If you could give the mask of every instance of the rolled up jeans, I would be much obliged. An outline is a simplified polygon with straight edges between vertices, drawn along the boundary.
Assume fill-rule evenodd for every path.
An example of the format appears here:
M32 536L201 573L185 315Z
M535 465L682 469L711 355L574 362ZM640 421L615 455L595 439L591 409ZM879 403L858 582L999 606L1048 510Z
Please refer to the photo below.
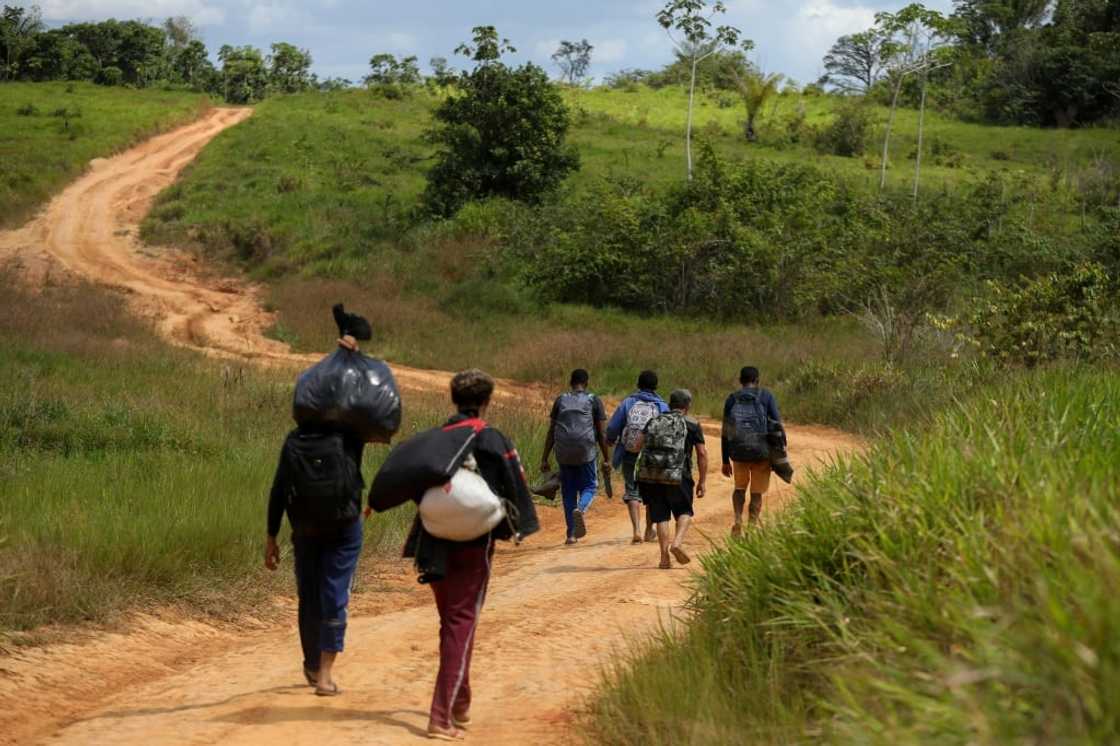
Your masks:
M293 537L296 581L299 600L298 609L299 629L305 669L312 671L319 671L321 652L342 652L347 622L347 611L352 583L363 541L362 522L357 520L337 529L314 533L295 531Z
M623 456L622 463L622 470L625 487L624 502L642 502L637 480L636 475L636 470L638 458L638 454L633 454L628 452Z

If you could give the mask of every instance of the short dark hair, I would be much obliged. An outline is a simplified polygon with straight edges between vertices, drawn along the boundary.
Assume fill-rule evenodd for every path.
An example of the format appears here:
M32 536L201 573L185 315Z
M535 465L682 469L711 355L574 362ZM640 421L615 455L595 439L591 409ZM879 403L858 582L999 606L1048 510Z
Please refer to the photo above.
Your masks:
M477 369L470 369L458 373L452 378L450 386L452 402L461 409L476 409L489 403L495 387L493 378L481 370Z
M744 385L757 384L760 380L760 372L758 368L753 366L746 366L741 369L740 378L740 383Z
M657 373L651 370L646 370L641 372L638 378L637 385L638 389L641 390L655 391L657 389L659 382Z
M691 407L693 400L693 395L688 389L677 389L671 393L669 401L670 408L673 410L683 410Z
M589 382L590 376L587 370L581 368L573 371L570 378L570 385L574 387L577 386L582 385L586 386Z

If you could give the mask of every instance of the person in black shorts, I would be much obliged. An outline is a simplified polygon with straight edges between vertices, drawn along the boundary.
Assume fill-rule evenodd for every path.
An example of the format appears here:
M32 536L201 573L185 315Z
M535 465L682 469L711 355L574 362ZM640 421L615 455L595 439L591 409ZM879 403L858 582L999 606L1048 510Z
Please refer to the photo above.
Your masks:
M656 528L661 552L660 569L671 569L671 556L684 566L692 560L682 546L694 514L693 507L693 498L703 498L705 494L708 458L703 431L698 421L686 416L694 399L688 390L680 389L671 393L669 404L671 413L677 413L684 418L686 428L683 477L679 485L639 481L640 492L650 517ZM694 482L692 472L692 455L695 449L699 476ZM670 538L670 524L676 519L676 533Z

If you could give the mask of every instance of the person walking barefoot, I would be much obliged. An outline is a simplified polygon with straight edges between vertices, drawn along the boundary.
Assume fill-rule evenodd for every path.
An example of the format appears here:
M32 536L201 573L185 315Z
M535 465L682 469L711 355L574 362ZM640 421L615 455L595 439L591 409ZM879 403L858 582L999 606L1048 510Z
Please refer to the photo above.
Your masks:
M627 397L612 415L606 430L607 441L614 449L612 464L616 469L621 468L625 484L624 500L627 506L633 530L632 544L638 544L655 540L656 535L647 509L644 536L642 532L642 499L635 473L644 428L654 417L669 411L669 407L656 392L659 383L657 374L647 369L639 375L636 392Z
M689 390L679 389L670 394L670 412L650 422L643 436L643 449L639 459L638 474L639 486L649 515L655 526L660 549L660 569L671 569L673 557L683 566L692 561L683 545L694 515L693 498L703 498L706 492L707 452L702 428L697 421L688 417L693 398ZM692 474L692 454L695 450L700 479L694 482ZM674 519L676 523L675 533L671 533Z

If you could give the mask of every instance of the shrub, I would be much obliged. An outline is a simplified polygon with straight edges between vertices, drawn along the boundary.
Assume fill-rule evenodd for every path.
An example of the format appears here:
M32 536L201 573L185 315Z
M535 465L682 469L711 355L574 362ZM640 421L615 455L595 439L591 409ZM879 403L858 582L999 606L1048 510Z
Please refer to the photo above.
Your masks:
M430 213L448 217L469 201L494 196L535 203L555 188L579 165L578 153L564 144L569 124L569 112L559 91L542 69L530 63L513 69L500 62L502 50L493 27L476 28L475 48L468 50L477 64L473 71L462 73L459 82L460 93L446 99L433 114L437 125L427 135L438 147L435 164L429 173L424 201Z
M18 116L27 117L34 116L39 113L39 109L32 103L27 103L15 109Z
M871 108L860 102L845 101L838 106L834 119L818 131L815 144L819 151L847 157L858 157L863 155L871 135L873 124L873 114Z
M109 86L118 86L123 84L124 80L124 72L119 68L114 66L110 66L101 69L97 77L97 82L102 85Z
M1085 263L1068 272L1049 274L1013 287L994 281L988 282L989 296L978 301L978 307L969 320L967 337L984 355L1007 364L1031 366L1060 358L1093 359L1115 356L1117 351L1117 296L1115 282L1099 264Z

